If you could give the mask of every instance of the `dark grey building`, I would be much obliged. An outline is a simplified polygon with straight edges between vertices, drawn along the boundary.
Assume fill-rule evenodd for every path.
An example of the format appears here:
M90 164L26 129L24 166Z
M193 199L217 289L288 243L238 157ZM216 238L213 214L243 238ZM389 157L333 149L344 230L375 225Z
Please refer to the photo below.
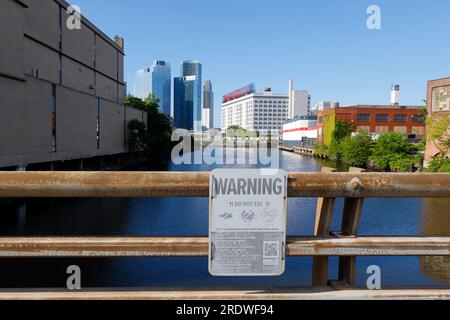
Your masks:
M214 128L214 95L211 80L206 80L203 87L203 110L202 119L203 127L210 129L210 128Z
M124 107L121 103L125 95L124 68L124 41L120 37L112 40L85 18L74 20L74 16L68 13L68 3L62 0L1 0L0 8L0 92L0 167L15 166L25 166L29 164L92 157L126 152L126 123L132 119L145 119L141 111ZM78 20L80 28L75 27Z

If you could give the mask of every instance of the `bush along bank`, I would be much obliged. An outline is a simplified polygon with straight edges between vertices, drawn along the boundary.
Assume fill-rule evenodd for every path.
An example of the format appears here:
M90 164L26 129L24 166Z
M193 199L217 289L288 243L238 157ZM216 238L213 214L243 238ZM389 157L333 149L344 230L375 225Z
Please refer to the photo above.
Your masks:
M318 145L316 149L316 153L323 154L331 160L345 163L351 166L363 168L376 171L409 172L420 170L423 159L424 142L417 145L410 142L404 135L394 132L384 133L374 140L366 131L360 131L352 135L352 126L343 121L338 121L329 146L323 145Z

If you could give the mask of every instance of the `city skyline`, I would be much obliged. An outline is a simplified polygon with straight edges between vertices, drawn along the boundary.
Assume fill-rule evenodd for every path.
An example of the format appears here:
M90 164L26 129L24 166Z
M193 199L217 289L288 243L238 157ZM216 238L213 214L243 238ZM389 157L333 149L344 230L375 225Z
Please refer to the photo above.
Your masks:
M237 1L213 3L203 1L191 2L176 1L169 3L158 1L139 2L133 1L112 3L104 0L89 1L79 0L77 4L88 18L94 21L110 36L118 35L125 37L126 61L126 80L130 89L134 73L156 59L163 59L176 65L183 60L193 58L201 60L205 69L204 78L213 79L215 86L215 106L218 111L222 95L248 83L255 82L260 92L265 86L271 86L275 92L287 92L287 81L293 78L298 88L308 90L312 97L312 106L321 101L340 101L342 105L389 103L389 95L385 93L394 82L402 85L401 104L421 105L426 96L425 86L428 79L444 78L448 69L446 54L450 45L444 41L446 34L446 12L450 12L450 3L446 1L436 1L431 4L425 1L376 1L381 8L382 30L368 30L366 24L368 7L372 1L270 1L257 6L251 3L239 3L240 10L233 10ZM179 25L169 22L183 19L186 15L191 17L184 25L184 29L189 29L189 33L180 32ZM148 12L160 12L149 21L144 17ZM216 127L220 122L219 112L216 112ZM139 30L158 30L158 33L143 31ZM197 41L203 37L209 41Z

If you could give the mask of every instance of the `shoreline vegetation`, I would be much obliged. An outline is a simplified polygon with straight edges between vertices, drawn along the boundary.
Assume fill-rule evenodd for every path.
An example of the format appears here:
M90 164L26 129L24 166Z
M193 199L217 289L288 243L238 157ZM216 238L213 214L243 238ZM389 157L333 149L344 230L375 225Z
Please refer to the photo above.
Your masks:
M141 153L148 163L153 166L158 166L169 161L172 149L174 144L171 139L173 128L171 122L171 118L162 113L159 108L159 101L154 95L150 94L145 100L128 95L123 102L124 105L130 106L147 112L147 122L137 120L133 120L128 123L129 139L128 138L129 147L131 152L137 152Z
M426 138L430 141L440 140L441 141L441 148L439 154L435 156L430 163L428 168L423 168L424 155L426 143L426 139L424 139L417 144L412 143L402 134L393 132L383 133L375 140L366 131L359 131L355 134L352 134L352 126L344 121L336 121L336 128L332 134L332 140L330 145L321 144L317 145L314 151L317 155L322 156L329 160L372 171L393 172L414 172L418 171L435 172L450 172L450 161L445 156L450 147L446 132L443 128L448 128L448 124L439 124L442 130L433 130L435 136Z

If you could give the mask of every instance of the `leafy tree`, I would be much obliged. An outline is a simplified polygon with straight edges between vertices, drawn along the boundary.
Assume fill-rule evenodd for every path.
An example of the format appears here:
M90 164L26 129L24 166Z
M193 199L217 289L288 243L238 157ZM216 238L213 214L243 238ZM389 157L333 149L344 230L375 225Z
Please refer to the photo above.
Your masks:
M342 141L346 138L351 136L352 130L352 125L351 125L345 121L337 120L335 123L335 128L332 133L331 144L323 150L325 155L331 159L340 162L342 159L343 154L342 145Z
M169 158L172 147L172 143L171 139L172 129L170 118L160 112L158 102L154 95L150 95L144 101L135 97L129 96L124 100L124 104L147 112L147 124L137 120L130 121L128 128L130 133L129 144L131 151L142 151L149 162L154 164L158 164L165 161Z
M134 152L144 150L146 146L145 142L146 130L146 124L138 120L134 119L135 120L131 120L128 124L129 138L129 149Z
M381 135L375 142L372 147L372 155L369 159L373 160L375 166L383 170L400 171L408 171L412 167L416 160L415 156L417 152L417 147L408 141L406 137L398 133L390 132Z
M327 154L328 152L327 156L331 159L335 161L340 162L342 159L343 153L342 146L342 142L340 141L335 141L328 147Z
M315 152L320 155L322 155L329 156L329 152L328 148L326 144L317 144L315 148Z
M342 157L344 161L353 166L362 167L367 167L372 152L371 148L373 143L371 138L367 132L363 131L359 131L357 135L353 137L348 137L343 140L341 144L342 150Z
M335 124L335 128L332 134L332 143L338 142L336 143L340 142L347 137L351 136L353 130L352 125L346 122L347 121L337 120Z
M147 106L145 102L142 99L129 95L124 99L123 103L124 105L131 106L137 109L145 111L147 110Z
M237 125L232 125L228 127L228 130L235 130L233 131L240 130L244 130L243 128Z
M438 159L434 159L430 161L429 166L427 169L428 172L435 172L446 173L450 173L450 160L449 158L445 158L441 160Z
M241 137L239 138L245 137L243 138L248 137L249 134L247 130L237 125L231 125L233 126L229 126L227 132L227 136L236 138Z
M434 172L448 172L448 166L448 159L446 158L447 154L450 149L450 140L449 136L450 124L450 119L447 114L437 113L433 113L426 117L427 135L427 142L433 144L436 148L438 150L438 154L434 156L430 164L429 171ZM442 171L440 167L442 167Z

